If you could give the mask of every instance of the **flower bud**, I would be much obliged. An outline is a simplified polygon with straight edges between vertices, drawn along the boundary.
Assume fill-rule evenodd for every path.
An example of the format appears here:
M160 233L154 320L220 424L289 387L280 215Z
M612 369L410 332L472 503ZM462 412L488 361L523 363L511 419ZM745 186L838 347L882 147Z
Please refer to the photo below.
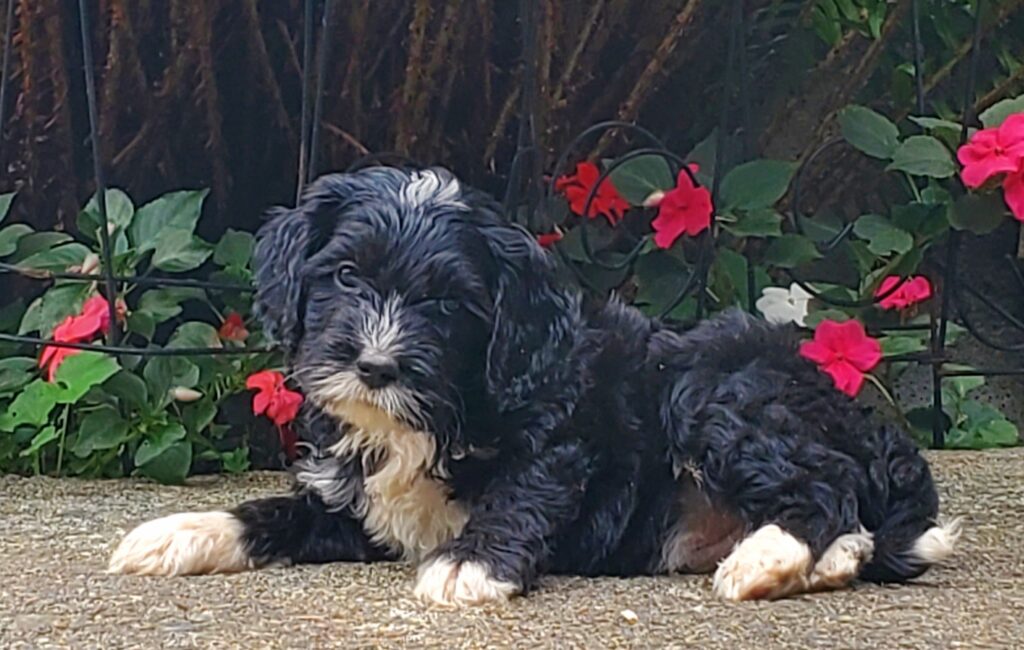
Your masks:
M80 272L87 275L95 273L99 269L100 261L99 255L95 253L89 253L84 259L80 269Z
M170 394L173 399L180 402L193 402L198 400L203 397L203 393L193 389L180 386L171 389Z
M107 232L109 236L113 236L118 227L116 223L111 222L107 222Z
M661 190L656 190L649 195L643 202L643 206L649 208L658 206L664 198L666 193Z

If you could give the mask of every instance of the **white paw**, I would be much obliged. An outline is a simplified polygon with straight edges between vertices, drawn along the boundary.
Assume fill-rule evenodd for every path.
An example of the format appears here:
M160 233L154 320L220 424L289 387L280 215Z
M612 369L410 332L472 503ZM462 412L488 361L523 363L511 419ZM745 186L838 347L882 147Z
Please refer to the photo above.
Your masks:
M844 534L835 539L825 551L815 565L810 578L810 589L815 590L836 589L848 585L858 576L863 565L871 560L874 549L872 533L863 530L858 533Z
M491 602L504 602L521 590L512 583L494 579L483 564L476 562L457 562L447 557L442 556L426 562L419 568L417 582L414 592L415 596L425 603L449 607L482 605Z
M236 572L253 567L242 541L243 525L237 518L226 512L197 512L176 514L147 522L134 529L121 541L110 560L108 572L113 573L168 576Z
M742 541L719 566L714 577L714 591L719 597L734 601L761 599L775 599L807 590L812 557L809 547L776 525L765 525Z

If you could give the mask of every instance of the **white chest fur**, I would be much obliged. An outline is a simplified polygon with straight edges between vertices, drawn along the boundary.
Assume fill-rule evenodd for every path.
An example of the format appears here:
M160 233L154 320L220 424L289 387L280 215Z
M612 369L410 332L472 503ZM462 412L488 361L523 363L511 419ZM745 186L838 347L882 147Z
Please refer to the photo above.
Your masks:
M356 503L356 514L363 519L364 530L374 542L401 553L405 559L415 560L459 534L466 522L468 516L463 506L451 499L448 487L429 473L435 451L434 436L398 424L376 409L349 403L345 409L344 417L353 427L329 450L339 458L361 457L363 465L363 490L365 498Z

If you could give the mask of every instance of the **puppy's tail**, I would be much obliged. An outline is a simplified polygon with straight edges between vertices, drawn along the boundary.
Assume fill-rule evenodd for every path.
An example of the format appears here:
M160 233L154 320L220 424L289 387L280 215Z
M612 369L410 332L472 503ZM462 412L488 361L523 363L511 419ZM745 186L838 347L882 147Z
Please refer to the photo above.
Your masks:
M908 436L896 430L886 428L878 432L876 440L878 454L868 470L870 495L861 500L861 518L873 532L875 546L872 559L863 567L860 578L874 582L902 582L923 574L929 567L950 558L961 531L960 518L938 524L938 497L928 465Z

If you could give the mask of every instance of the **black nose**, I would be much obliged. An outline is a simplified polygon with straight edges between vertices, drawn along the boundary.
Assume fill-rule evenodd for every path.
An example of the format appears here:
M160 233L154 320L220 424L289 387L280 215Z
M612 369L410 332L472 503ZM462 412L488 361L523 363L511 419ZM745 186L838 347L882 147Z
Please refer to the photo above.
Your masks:
M381 358L364 359L357 360L356 367L359 377L363 383L372 389L382 388L392 383L397 380L399 371L397 363L391 359Z

